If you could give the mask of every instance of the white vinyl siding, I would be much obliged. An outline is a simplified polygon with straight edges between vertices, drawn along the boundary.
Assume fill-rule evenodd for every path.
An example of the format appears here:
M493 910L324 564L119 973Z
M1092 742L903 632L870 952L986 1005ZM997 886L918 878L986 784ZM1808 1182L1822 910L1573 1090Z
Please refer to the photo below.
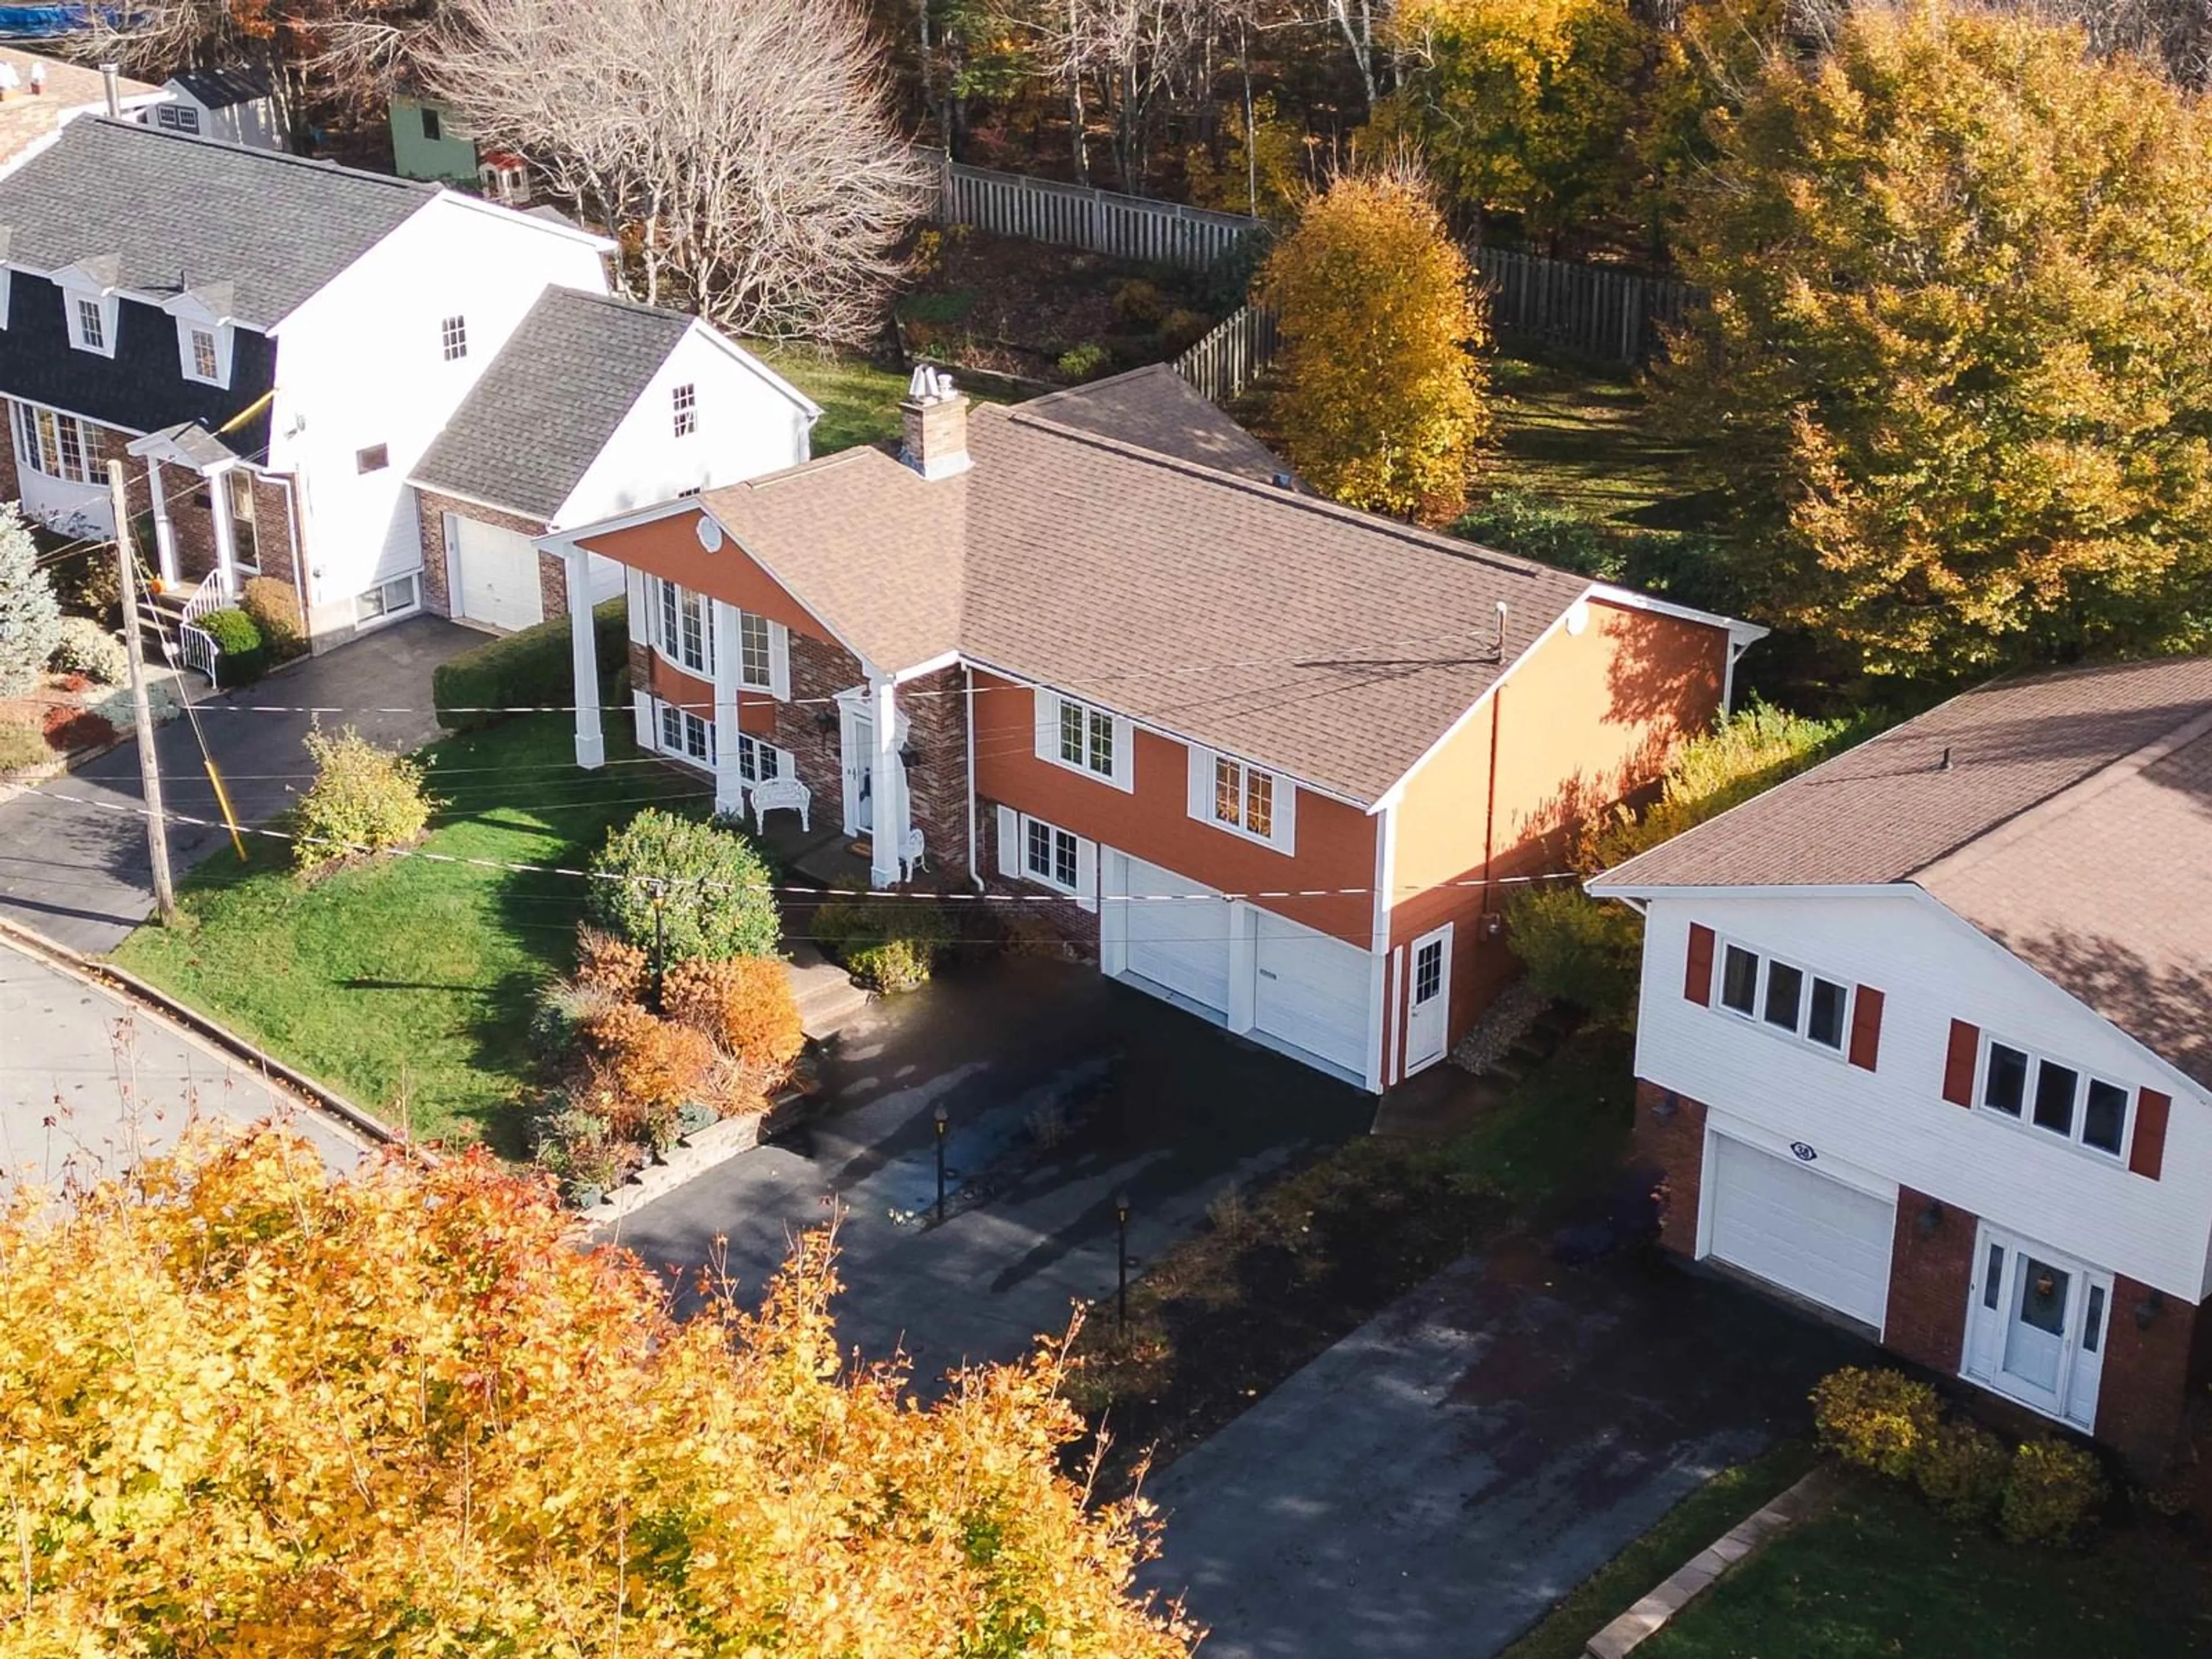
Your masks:
M1130 721L1105 710L1040 687L1035 693L1036 750L1038 757L1061 768L1126 791L1133 790L1134 732Z

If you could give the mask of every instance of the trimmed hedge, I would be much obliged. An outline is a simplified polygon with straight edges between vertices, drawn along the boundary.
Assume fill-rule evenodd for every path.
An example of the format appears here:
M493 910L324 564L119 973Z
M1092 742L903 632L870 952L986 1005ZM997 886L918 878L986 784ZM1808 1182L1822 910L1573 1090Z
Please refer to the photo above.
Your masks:
M198 625L212 637L221 654L216 665L216 683L219 688L227 689L247 684L261 678L268 667L267 648L259 628L244 611L234 607L211 611L200 617Z
M504 714L459 712L472 709L566 705L574 702L571 670L571 624L565 615L484 643L442 663L434 672L433 696L440 726L456 732L498 723ZM604 687L628 662L627 601L619 596L594 607L599 673Z

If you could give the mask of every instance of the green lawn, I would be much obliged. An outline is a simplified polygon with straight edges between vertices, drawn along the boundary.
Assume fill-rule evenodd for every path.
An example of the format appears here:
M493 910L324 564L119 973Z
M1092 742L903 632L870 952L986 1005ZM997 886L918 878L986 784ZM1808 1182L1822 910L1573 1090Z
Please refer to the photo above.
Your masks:
M288 843L251 837L248 865L221 854L198 867L179 891L186 922L175 930L144 927L124 943L113 957L371 1110L426 1139L483 1139L510 1157L521 1154L523 1123L513 1103L528 1091L532 1069L526 1028L536 988L567 967L585 893L580 879L404 858L385 860L304 884L291 873ZM652 802L708 803L709 787L644 758L627 736L627 718L607 722L607 767L587 774L573 765L573 729L564 716L528 718L430 744L433 789L446 800L422 850L463 858L575 867L613 824Z
M1703 502L1686 474L1691 451L1656 430L1649 402L1627 371L1562 360L1499 357L1492 363L1492 382L1498 401L1500 448L1480 481L1486 490L1518 490L1545 497L1625 528L1686 529L1696 527L1704 517Z
M1638 1659L2174 1659L2212 1651L2201 1571L2172 1540L2140 1528L2106 1537L2085 1553L2007 1546L1989 1531L1950 1527L1905 1488L1868 1482L1853 1487L1831 1513L1787 1534L1720 1583L1638 1650Z
M907 375L854 352L811 345L750 342L747 348L819 405L823 412L813 432L812 454L820 456L859 445L895 441L901 435L901 419L896 405L906 392Z

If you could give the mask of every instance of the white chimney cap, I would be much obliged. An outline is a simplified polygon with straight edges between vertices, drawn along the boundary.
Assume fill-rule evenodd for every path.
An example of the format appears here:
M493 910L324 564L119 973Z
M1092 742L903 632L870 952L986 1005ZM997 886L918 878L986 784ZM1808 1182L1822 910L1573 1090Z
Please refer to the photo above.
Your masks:
M11 64L0 63L0 90L13 90L19 83L16 71Z
M925 404L943 401L955 395L955 389L948 373L925 363L916 365L910 376L908 396L913 399Z

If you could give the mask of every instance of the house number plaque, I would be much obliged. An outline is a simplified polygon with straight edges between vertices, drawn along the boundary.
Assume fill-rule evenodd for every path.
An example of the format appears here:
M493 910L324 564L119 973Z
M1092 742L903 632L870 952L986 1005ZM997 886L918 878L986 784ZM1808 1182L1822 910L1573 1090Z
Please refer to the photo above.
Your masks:
M1810 1163L1817 1158L1816 1150L1809 1145L1802 1141L1793 1141L1790 1145L1791 1152L1801 1161Z

